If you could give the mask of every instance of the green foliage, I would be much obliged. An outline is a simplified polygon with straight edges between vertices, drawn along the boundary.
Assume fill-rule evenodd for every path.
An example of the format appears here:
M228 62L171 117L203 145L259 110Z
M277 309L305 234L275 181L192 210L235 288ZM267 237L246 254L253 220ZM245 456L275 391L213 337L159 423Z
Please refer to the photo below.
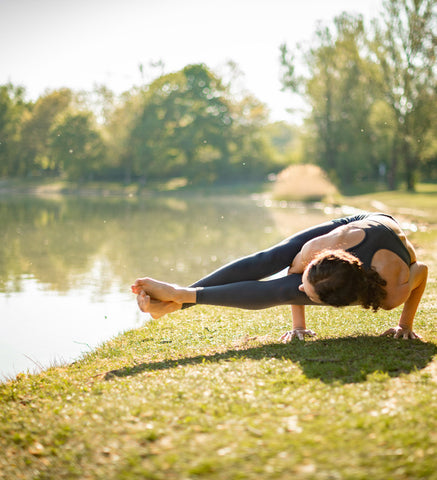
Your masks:
M133 156L131 140L131 133L134 128L143 106L143 92L135 90L123 93L118 105L114 106L112 113L105 124L102 133L106 147L106 156L104 165L102 167L101 174L103 178L122 179L127 183L131 183L133 174Z
M285 162L281 159L281 154L274 145L275 132L270 130L267 121L267 112L265 106L255 98L249 95L233 105L233 118L232 141L230 145L231 161L228 171L225 171L221 178L235 178L243 180L265 178L268 173L279 171L283 166Z
M314 45L304 55L309 73L307 77L296 78L294 85L289 79L290 72L289 57L285 56L287 50L285 44L282 48L286 70L283 79L284 87L303 90L312 108L312 112L307 125L307 130L312 133L306 136L305 159L317 163L342 185L352 183L375 176L376 167L372 157L369 153L369 127L368 118L372 103L376 93L371 80L372 65L361 53L366 40L363 21L360 16L354 17L346 13L335 19L333 28L320 26L316 32Z
M204 65L189 65L177 72L163 75L142 88L135 88L117 98L104 86L97 87L91 92L72 92L66 89L48 93L28 107L21 129L11 116L15 95L12 87L2 87L3 106L0 110L4 124L15 132L13 136L20 145L19 151L7 155L10 160L4 160L0 174L4 176L62 175L71 180L94 178L145 182L185 177L189 183L209 183L217 181L263 180L268 173L279 170L284 163L283 158L276 150L266 127L268 114L264 105L250 95L236 100L230 93L231 87ZM92 119L97 117L98 125ZM9 165L14 162L14 169Z
M72 92L67 89L51 92L42 97L40 97L32 108L30 115L23 122L20 141L20 155L19 157L20 169L19 173L23 175L30 175L39 171L49 170L53 170L50 159L49 148L49 143L50 131L52 127L69 105L72 99Z
M230 134L232 119L229 113L229 103L226 97L226 91L218 78L202 65L191 65L178 72L161 77L151 84L145 94L143 109L133 127L129 142L132 146L133 174L150 178L165 178L186 175L192 180L205 179L212 175L216 175L216 165L227 161L227 144Z
M335 19L332 26L318 26L312 46L302 53L307 75L299 75L296 66L296 52L290 53L286 45L281 45L282 80L284 89L305 96L311 107L305 137L304 160L318 163L343 186L366 180L383 179L393 189L402 175L408 189L414 189L416 176L424 160L430 169L434 169L436 124L435 117L437 75L435 69L436 47L434 35L437 11L436 0L388 0L384 3L383 22L374 20L367 32L361 17L343 14Z
M11 84L0 86L0 177L12 174L14 175L24 172L20 164L19 153L19 148L21 132L21 124L29 110L29 106L24 99L24 89L21 87L15 87Z
M408 190L414 190L416 174L423 151L429 143L430 119L436 103L437 74L435 68L437 45L435 41L435 30L437 18L437 6L435 0L385 0L383 22L374 21L373 25L374 33L371 48L372 53L377 59L380 72L380 88L385 100L393 111L395 118L395 135L393 145L394 153L391 160L389 180L390 186L395 187L400 169L403 173Z
M97 172L104 157L104 145L101 137L97 130L92 126L91 115L88 113L69 113L50 131L49 142L49 156L52 168L66 173L69 179L76 180L92 179L93 175Z

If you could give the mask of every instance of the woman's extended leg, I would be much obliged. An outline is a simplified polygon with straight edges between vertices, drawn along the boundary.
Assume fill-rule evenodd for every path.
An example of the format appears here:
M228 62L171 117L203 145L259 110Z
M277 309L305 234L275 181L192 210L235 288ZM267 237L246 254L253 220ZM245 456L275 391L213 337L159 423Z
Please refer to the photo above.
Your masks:
M288 238L282 242L270 248L237 260L226 265L191 285L191 287L205 287L198 290L196 303L226 306L248 309L260 309L283 304L309 305L313 304L304 293L297 290L301 282L301 276L297 274L274 280L258 281L281 271L290 265L305 243L312 239L328 233L340 226L356 219L356 217L347 217L329 221L302 231ZM187 308L193 304L185 303L182 308Z
M257 310L285 304L304 305L315 305L299 288L302 281L302 274L292 274L278 279L263 281L246 281L208 287L182 287L162 282L149 278L138 279L132 287L133 292L138 294L138 302L141 310L149 312L156 318L163 315L169 311L174 311L181 308L183 304L205 304Z
M298 288L301 283L301 274L293 274L279 279L260 281L278 272L290 265L305 243L312 239L328 233L340 226L356 220L360 215L333 220L300 232L292 236L271 248L237 260L226 265L191 285L196 291L195 301L184 301L182 308L188 307L197 303L251 309L261 309L283 304L310 305L314 303L302 292ZM146 294L157 300L170 301L181 301L161 297L158 292L145 285L142 289L142 279L138 279L133 289L134 293L144 290ZM172 286L161 282L156 282L156 284Z
M249 281L237 282L229 284L206 287L197 287L196 304L201 304L225 306L254 310L267 308L279 305L291 304L298 305L313 305L316 303L309 299L305 293L299 290L299 286L302 282L302 274L292 274L281 278L271 280Z
M236 260L222 267L192 284L191 287L201 287L222 285L231 283L254 280L259 280L270 276L290 266L294 258L300 251L305 243L314 238L328 233L343 224L345 219L336 219L310 228L300 232L290 237L278 244L270 248Z
M341 225L341 220L333 220L298 233L270 248L237 260L222 267L191 285L191 288L196 290L195 300L191 302L185 299L181 308L186 308L197 303L251 309L260 309L282 304L308 304L312 303L305 294L298 289L301 282L301 276L297 274L274 280L259 281L288 267L306 242L316 237L326 234ZM133 292L138 294L142 291L146 292L146 297L138 298L141 310L151 312L153 316L160 316L160 306L145 302L145 298L149 296L157 300L175 302L174 309L181 298L174 297L176 291L172 285L146 278L137 280L133 286Z

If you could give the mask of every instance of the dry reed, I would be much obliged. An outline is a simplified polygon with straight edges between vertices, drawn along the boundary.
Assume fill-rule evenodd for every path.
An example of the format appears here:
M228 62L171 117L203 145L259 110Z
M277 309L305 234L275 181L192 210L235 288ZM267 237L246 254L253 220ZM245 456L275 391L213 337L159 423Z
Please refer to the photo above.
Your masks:
M326 174L321 168L315 165L307 164L303 165L291 165L278 174L273 190L273 197L278 200L297 201L320 201L330 199L338 194L337 188L331 183Z

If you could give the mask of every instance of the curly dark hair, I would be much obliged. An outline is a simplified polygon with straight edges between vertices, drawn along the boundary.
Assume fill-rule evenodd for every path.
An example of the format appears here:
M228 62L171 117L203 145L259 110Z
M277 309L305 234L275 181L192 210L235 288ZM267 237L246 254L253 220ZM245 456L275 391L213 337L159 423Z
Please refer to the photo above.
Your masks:
M315 259L311 262L308 272L308 279L313 286L318 296L323 303L338 307L359 303L366 309L371 308L376 312L381 306L382 301L386 296L386 292L384 288L386 281L372 268L368 270L364 269L362 262L355 256L343 250L326 250L317 255Z

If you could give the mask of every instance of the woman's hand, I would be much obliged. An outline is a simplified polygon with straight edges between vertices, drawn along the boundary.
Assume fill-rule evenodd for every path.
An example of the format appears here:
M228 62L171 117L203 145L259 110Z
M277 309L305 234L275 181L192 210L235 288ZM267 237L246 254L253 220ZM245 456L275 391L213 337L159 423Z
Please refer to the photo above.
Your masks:
M311 330L310 330L303 328L296 328L291 331L288 331L282 335L279 339L282 343L287 343L291 342L294 338L298 338L300 340L304 340L305 336L309 336L312 337L316 336L316 333Z
M399 326L395 327L393 327L387 330L379 336L390 336L395 338L412 339L421 339L421 336L413 332L411 328Z

